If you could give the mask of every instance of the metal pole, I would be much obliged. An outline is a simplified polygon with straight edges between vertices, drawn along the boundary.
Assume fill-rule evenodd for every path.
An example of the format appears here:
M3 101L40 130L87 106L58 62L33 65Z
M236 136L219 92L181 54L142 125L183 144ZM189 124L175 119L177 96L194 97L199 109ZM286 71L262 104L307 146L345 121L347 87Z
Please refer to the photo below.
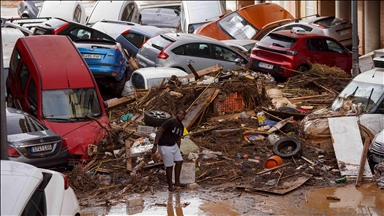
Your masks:
M352 69L351 73L352 77L356 77L359 73L359 67L358 48L358 27L357 23L358 21L357 6L357 2L356 0L352 0L351 3L352 25L352 51L353 55L352 62Z
M1 37L0 46L0 51L1 49L0 55L1 61L0 59L1 64L0 71L0 100L1 98L0 107L0 142L1 160L8 160L8 148L6 120L6 115L5 111L6 107L5 94L5 83L3 57L3 52L2 35L2 31L0 31L0 39Z

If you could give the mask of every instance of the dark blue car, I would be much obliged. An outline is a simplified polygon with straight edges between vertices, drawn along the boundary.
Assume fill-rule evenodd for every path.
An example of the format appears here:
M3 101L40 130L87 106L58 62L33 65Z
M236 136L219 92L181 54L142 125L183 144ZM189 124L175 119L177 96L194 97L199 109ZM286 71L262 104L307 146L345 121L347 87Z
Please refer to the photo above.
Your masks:
M109 35L115 39L121 44L124 49L126 49L131 57L135 57L139 49L143 43L150 38L156 35L169 32L166 30L158 27L152 26L141 25L133 23L121 21L113 21L103 20L95 23L92 27L97 30L101 31Z
M74 43L80 52L87 63L95 78L97 83L112 89L113 93L116 97L120 97L122 91L124 87L125 83L128 79L128 74L130 70L127 58L120 44L112 41L91 39L76 40Z

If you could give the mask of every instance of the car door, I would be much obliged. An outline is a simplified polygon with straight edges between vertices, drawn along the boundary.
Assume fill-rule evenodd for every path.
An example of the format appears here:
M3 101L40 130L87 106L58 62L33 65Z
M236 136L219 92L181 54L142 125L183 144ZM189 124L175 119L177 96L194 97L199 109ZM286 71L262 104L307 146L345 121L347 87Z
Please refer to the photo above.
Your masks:
M183 67L188 69L187 73L192 73L187 65L191 64L196 71L198 71L212 66L216 64L212 56L209 44L205 43L190 43L184 45L185 57L185 61Z
M136 32L130 31L128 33L120 35L117 39L117 41L121 44L123 48L127 50L130 56L135 57L140 47L144 42L146 40L150 37Z
M346 52L346 48L338 43L336 40L330 39L325 39L325 43L327 48L327 57L330 66L335 66L340 68L349 73L352 66L352 61L351 54Z
M307 58L306 60L308 60L312 63L316 63L323 64L331 66L327 56L326 47L322 38L311 38L306 41L306 44L308 52L308 53L304 55L308 57Z
M218 45L212 45L213 52L214 54L213 55L215 59L215 64L216 64L223 67L223 71L231 70L235 70L238 69L238 66L243 66L243 68L248 61L245 58L234 51L222 46ZM237 62L237 59L240 59L240 62Z

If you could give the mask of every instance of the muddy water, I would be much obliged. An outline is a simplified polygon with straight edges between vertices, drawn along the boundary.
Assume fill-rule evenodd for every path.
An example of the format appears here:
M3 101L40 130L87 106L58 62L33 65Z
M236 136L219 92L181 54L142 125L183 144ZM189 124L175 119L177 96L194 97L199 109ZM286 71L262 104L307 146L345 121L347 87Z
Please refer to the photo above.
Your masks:
M156 192L154 195L144 194L135 196L141 196L144 200L144 206L140 206L127 209L126 200L121 201L117 204L109 207L104 206L83 208L81 211L82 215L167 215L171 216L192 215L226 215L230 216L245 215L348 215L384 215L384 191L380 191L375 183L369 183L357 188L352 184L341 187L328 188L308 190L304 186L286 195L262 194L254 194L237 191L233 192L224 192L209 190L199 190L195 191L185 190L179 192L169 193L165 191ZM127 199L132 199L132 197L127 197Z

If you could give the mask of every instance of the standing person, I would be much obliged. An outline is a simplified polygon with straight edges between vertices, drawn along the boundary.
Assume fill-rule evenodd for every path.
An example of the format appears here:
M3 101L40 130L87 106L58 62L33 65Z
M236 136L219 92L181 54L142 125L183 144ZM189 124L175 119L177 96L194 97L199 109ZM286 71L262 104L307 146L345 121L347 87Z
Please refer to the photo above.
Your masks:
M185 110L178 110L176 114L176 118L172 118L165 121L159 129L157 130L153 148L151 153L155 153L158 149L163 161L166 168L166 175L168 186L168 191L173 191L181 187L185 187L186 184L180 184L180 176L183 160L180 149L181 139L184 131L184 127L182 123L184 119L186 114ZM172 184L173 165L175 164L175 185Z

